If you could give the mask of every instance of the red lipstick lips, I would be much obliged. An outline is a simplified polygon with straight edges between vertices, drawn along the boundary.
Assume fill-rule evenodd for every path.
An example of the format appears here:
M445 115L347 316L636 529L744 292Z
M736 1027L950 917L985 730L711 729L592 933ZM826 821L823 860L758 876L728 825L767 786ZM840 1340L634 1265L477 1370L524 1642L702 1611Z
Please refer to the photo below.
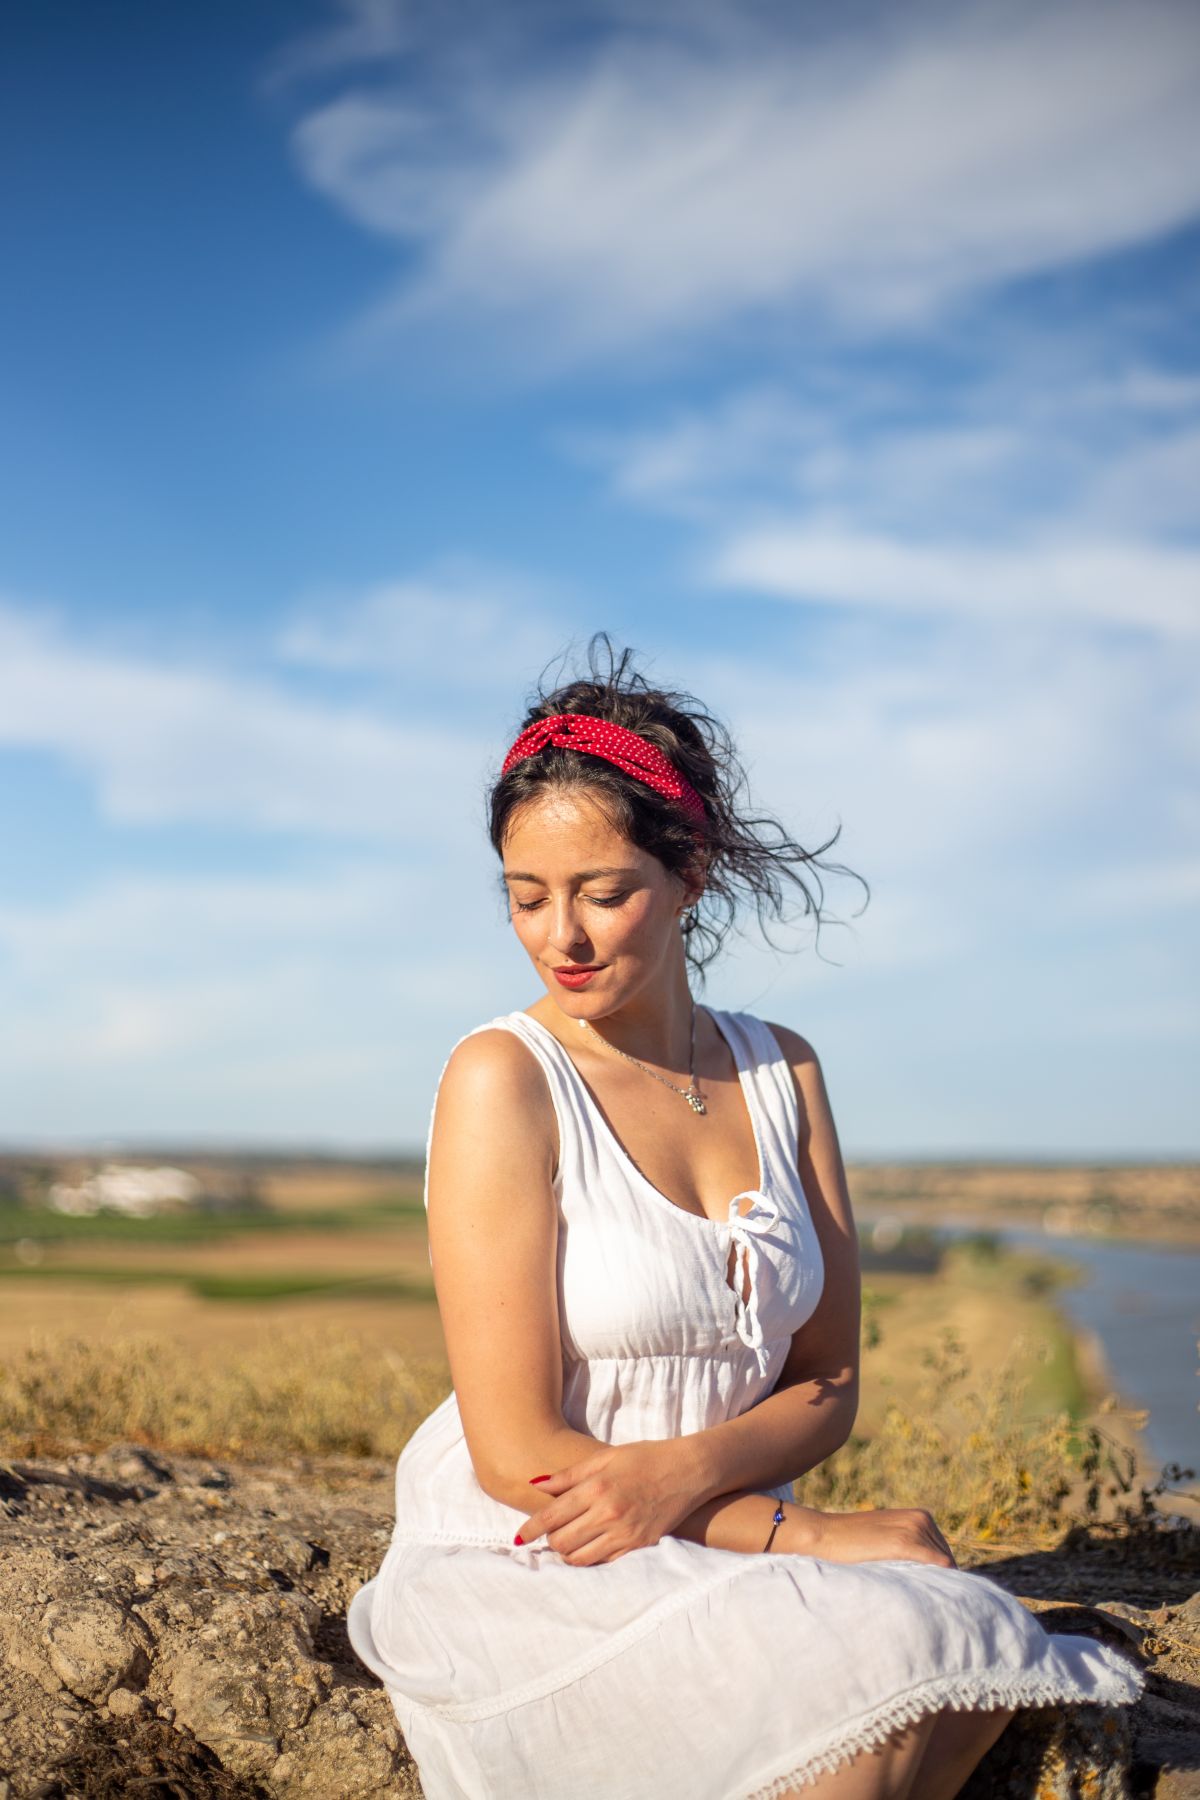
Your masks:
M553 970L556 978L563 986L573 989L584 987L600 969L599 965L586 966L564 965Z

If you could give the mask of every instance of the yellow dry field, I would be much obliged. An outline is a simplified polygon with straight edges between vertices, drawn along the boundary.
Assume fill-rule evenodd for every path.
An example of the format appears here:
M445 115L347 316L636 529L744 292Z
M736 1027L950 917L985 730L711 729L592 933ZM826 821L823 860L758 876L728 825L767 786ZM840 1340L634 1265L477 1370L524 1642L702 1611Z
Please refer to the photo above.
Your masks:
M79 1239L69 1252L76 1268L85 1264L105 1278L55 1278L52 1259L67 1252L47 1241L47 1260L30 1273L0 1274L0 1454L55 1454L125 1438L211 1456L394 1456L451 1385L436 1301L347 1291L215 1299L188 1290L186 1280L154 1279L155 1267L277 1281L308 1274L346 1279L431 1281L424 1221L402 1218L339 1230L254 1231L200 1246L125 1244L119 1254L142 1279L123 1280L113 1244ZM1081 1439L1069 1416L1089 1413L1103 1396L1103 1370L1091 1368L1022 1259L981 1255L965 1246L950 1250L937 1274L870 1273L866 1283L862 1399L855 1440L812 1477L804 1498L837 1509L865 1504L924 1504L979 1541L1026 1530L1061 1527L1064 1468L1074 1495L1085 1479L1073 1462ZM1130 1436L1111 1415L1105 1430L1127 1444Z
M34 1454L128 1437L210 1455L393 1456L450 1386L433 1285L419 1179L404 1168L279 1161L247 1172L273 1223L248 1215L200 1220L197 1241L173 1241L189 1222L58 1222L39 1232L36 1206L8 1219L0 1249L0 1451ZM1081 1483L1079 1421L1104 1399L1104 1365L1063 1325L1042 1265L963 1243L949 1250L937 1273L867 1272L861 1409L855 1439L820 1471L811 1500L818 1505L930 1504L976 1536L1061 1526L1062 1470ZM1069 1229L1186 1238L1197 1228L1196 1170L849 1165L850 1187L859 1217L891 1215L906 1225L967 1213L981 1226L1049 1213ZM1111 1412L1104 1431L1131 1444L1133 1433ZM279 1291L306 1282L342 1284L319 1292ZM222 1296L195 1290L201 1280L226 1285Z
M315 1165L301 1164L272 1166L260 1180L262 1198L270 1208L290 1213L371 1205L398 1198L421 1202L422 1182L419 1176L398 1174L396 1170L385 1166L377 1169L332 1163Z
M8 1360L36 1337L83 1337L96 1346L143 1333L192 1349L210 1351L221 1347L233 1354L251 1348L265 1332L307 1343L321 1330L351 1336L395 1354L445 1358L445 1348L436 1304L395 1298L292 1296L266 1301L214 1300L198 1297L179 1284L99 1284L47 1280L0 1282L0 1360Z
M36 1276L0 1277L0 1356L8 1357L33 1337L84 1337L96 1346L141 1333L209 1352L222 1347L234 1354L253 1345L267 1331L283 1340L307 1341L326 1330L402 1355L446 1357L422 1222L406 1221L358 1231L247 1234L200 1246L92 1243L47 1244ZM1005 1258L993 1265L952 1250L938 1274L872 1273L866 1281L867 1345L864 1358L860 1428L873 1430L890 1400L908 1404L925 1373L925 1357L950 1331L958 1339L973 1370L998 1369L1015 1355L1028 1382L1031 1411L1101 1396L1085 1394L1069 1336L1047 1298L1022 1292L1019 1260ZM191 1275L335 1277L350 1281L398 1278L430 1285L431 1299L339 1293L215 1299L197 1295L178 1279L153 1280L155 1269ZM55 1279L52 1270L60 1263L106 1271L117 1280ZM123 1271L136 1272L140 1280L120 1281Z

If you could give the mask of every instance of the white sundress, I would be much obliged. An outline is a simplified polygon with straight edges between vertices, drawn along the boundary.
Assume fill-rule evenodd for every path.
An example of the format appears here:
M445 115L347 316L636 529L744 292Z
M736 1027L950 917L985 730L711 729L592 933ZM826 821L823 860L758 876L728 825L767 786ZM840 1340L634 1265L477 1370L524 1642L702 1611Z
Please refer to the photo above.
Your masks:
M384 1682L428 1800L768 1800L814 1779L931 1710L1135 1700L1145 1677L1122 1653L1082 1636L1048 1633L1020 1602L982 1574L898 1559L848 1565L790 1552L741 1553L669 1535L602 1564L573 1566L543 1541L513 1545L524 1512L491 1498L476 1480L453 1391L419 1426L397 1459L395 1530L379 1571L352 1596L347 1623L354 1652ZM824 1281L822 1254L797 1168L799 1115L790 1068L769 1025L750 1014L708 1010L733 1053L758 1144L759 1186L730 1200L727 1220L689 1214L650 1184L623 1149L561 1043L532 1016L517 1010L475 1028L514 1031L537 1058L548 1081L558 1121L558 1275L565 1423L608 1444L683 1436L743 1414L773 1389L794 1332L814 1313ZM736 1244L736 1286L727 1277L730 1243ZM762 1492L792 1500L790 1483Z

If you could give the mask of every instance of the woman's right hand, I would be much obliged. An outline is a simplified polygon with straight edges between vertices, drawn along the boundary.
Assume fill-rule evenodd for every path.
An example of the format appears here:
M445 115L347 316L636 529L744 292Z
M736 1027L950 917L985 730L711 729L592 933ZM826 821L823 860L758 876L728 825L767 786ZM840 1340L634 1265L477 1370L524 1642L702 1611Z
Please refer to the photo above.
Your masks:
M953 1553L931 1514L923 1508L887 1508L839 1513L801 1506L785 1507L785 1522L780 1525L772 1550L783 1550L843 1563L896 1559L910 1560L953 1568L957 1567Z

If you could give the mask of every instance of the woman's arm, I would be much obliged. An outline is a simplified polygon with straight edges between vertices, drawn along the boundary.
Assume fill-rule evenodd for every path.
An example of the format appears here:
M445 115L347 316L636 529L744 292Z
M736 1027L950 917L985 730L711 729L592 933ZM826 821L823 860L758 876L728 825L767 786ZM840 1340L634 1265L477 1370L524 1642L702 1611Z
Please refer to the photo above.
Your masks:
M600 1447L597 1439L569 1428L562 1415L562 1361L557 1296L557 1210L553 1188L558 1132L548 1086L535 1057L512 1033L499 1028L471 1034L454 1049L443 1074L435 1106L428 1172L428 1230L433 1273L451 1373L474 1470L482 1488L500 1502L525 1509L539 1490L529 1486L531 1475L554 1470Z
M687 1459L699 1505L675 1527L675 1534L728 1549L761 1548L770 1525L770 1510L760 1490L784 1484L820 1464L847 1440L856 1415L858 1399L861 1292L857 1238L842 1156L820 1062L810 1044L789 1028L771 1025L792 1070L800 1114L798 1168L823 1255L825 1276L821 1297L811 1318L795 1334L774 1391L745 1413L677 1441L679 1454ZM791 1507L774 1543L798 1549L807 1531L814 1536L823 1515L811 1508Z

